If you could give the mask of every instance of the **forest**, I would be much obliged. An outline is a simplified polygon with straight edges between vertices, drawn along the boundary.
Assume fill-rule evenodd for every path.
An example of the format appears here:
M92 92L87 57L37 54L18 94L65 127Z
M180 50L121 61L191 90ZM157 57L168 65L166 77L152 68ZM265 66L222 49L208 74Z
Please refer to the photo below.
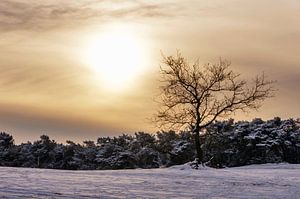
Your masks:
M196 158L193 133L188 131L177 132L173 131L160 131L155 134L151 134L143 132L138 132L134 134L123 134L117 137L99 137L96 142L88 140L80 144L68 141L64 144L57 143L46 135L42 135L39 140L16 145L12 135L4 132L0 133L0 166L58 169L81 170L130 169L141 168L146 169L151 168L168 167L174 165L182 164L193 161ZM254 164L273 163L287 162L290 163L300 163L300 139L299 120L291 119L283 120L276 116L274 119L266 121L258 118L248 121L239 121L235 122L231 119L224 121L217 121L213 123L207 128L205 132L201 132L200 141L204 156L204 166L208 166L216 168L231 167Z

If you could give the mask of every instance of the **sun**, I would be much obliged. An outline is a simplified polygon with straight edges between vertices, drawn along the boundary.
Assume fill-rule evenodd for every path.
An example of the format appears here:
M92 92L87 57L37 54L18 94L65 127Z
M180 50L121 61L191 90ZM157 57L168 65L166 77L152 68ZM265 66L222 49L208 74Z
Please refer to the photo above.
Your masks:
M114 26L99 34L97 34L90 39L84 51L84 59L86 64L92 71L95 77L101 85L104 88L108 90L121 90L130 87L137 77L147 69L146 64L146 51L145 42L137 35L133 29L127 26Z

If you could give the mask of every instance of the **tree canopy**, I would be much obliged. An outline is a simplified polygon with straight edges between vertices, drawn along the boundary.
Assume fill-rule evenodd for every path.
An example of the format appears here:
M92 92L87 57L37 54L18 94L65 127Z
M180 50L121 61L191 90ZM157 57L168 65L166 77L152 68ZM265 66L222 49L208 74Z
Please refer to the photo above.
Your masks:
M161 127L168 127L174 129L188 129L194 132L196 137L196 148L198 152L198 158L202 159L200 144L198 143L199 137L199 132L211 124L217 119L227 117L237 111L246 111L259 108L264 100L273 96L275 90L273 85L275 81L267 80L264 74L256 76L251 83L241 78L241 74L237 73L230 69L231 62L221 59L216 64L210 64L200 65L199 60L191 64L179 53L175 56L163 56L163 64L160 69L161 75L161 94L158 100L161 106L161 108L155 116L155 122Z

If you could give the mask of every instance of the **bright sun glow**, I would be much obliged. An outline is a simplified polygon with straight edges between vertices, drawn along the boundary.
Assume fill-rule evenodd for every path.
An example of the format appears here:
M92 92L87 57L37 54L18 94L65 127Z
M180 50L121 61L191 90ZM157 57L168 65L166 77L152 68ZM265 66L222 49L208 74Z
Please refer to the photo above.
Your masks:
M133 30L128 27L115 26L115 27L106 29L108 30L99 34L89 41L84 53L84 59L86 63L93 71L95 75L95 78L99 79L99 83L101 83L101 87L110 90L118 90L123 89L127 87L134 82L135 79L146 70L146 60L145 43L137 36Z

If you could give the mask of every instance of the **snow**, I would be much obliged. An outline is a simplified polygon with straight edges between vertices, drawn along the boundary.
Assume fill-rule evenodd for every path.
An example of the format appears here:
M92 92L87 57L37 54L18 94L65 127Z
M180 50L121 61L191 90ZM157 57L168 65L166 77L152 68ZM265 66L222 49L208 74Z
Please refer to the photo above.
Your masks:
M269 164L220 169L214 169L206 167L198 170L193 170L186 164L169 168L151 169L119 170L93 171L76 171L56 170L0 167L0 198L107 198L256 198L300 198L300 165L284 164Z

